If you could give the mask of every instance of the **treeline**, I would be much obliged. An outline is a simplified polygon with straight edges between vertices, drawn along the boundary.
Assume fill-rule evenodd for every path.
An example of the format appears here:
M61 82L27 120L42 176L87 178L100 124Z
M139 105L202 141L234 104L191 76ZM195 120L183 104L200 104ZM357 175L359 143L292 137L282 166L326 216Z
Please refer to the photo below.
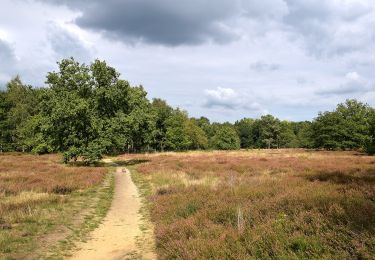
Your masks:
M126 81L119 78L120 74L104 62L97 60L90 65L80 64L73 59L65 59L58 63L59 70L48 73L46 82L47 88L35 88L23 84L18 76L8 83L6 90L0 92L0 151L17 151L41 153L63 152L65 162L81 158L88 163L98 160L104 154L114 154L128 152L175 151L213 149L228 150L258 148L299 148L350 149L365 149L370 153L374 152L375 123L374 108L354 100L348 100L343 104L339 104L335 111L320 113L313 121L296 122L282 121L270 115L263 116L258 119L245 118L234 123L211 123L206 117L190 118L186 112L169 106L164 100L159 99L147 100L147 94L141 85L133 87Z

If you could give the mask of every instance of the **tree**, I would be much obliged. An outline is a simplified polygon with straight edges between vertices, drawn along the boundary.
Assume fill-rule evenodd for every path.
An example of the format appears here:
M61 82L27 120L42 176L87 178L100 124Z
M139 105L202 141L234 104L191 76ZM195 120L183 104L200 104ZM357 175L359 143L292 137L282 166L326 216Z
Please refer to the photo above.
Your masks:
M252 148L255 146L254 139L254 126L255 120L250 118L245 118L238 121L236 121L235 126L241 141L241 148Z
M256 142L257 147L262 148L267 148L269 149L273 147L279 148L280 144L280 134L281 130L280 125L280 120L276 118L271 115L265 115L267 116L262 116L260 119L255 121L254 126L254 134Z
M167 102L161 99L153 99L152 104L152 108L155 113L155 137L153 145L155 149L160 151L164 151L166 143L167 123L168 118L170 118L172 114L173 110L167 103Z
M24 128L31 116L35 115L38 111L37 90L33 90L31 86L24 85L21 80L19 76L17 76L8 83L6 92L3 95L4 100L3 111L7 114L2 116L6 119L3 125L5 129L4 137L8 143L14 146L16 150L20 150L24 151L29 150L25 143L25 135L27 135Z
M187 130L189 137L191 141L190 149L194 150L207 149L208 147L208 139L205 132L196 124L196 121L190 119L188 122L187 126Z
M313 148L314 144L313 145L312 134L312 123L309 121L304 121L302 122L293 122L292 124L294 129L294 133L296 134L298 143L297 147L304 148Z
M6 99L6 92L4 91L0 91L0 152L6 151L10 150L10 146L9 148L8 146L10 142L10 133L7 122L8 114L10 105L9 104Z
M375 154L375 111L371 111L373 112L369 115L369 128L368 137L365 143L365 150L368 154L373 155Z
M286 121L281 121L280 124L280 130L279 143L279 147L286 148L295 148L299 146L297 137L294 131L292 122Z
M191 149L214 149L265 148L293 147L336 149L365 149L370 153L375 153L375 112L373 108L356 100L350 100L338 105L334 111L320 113L314 121L297 122L281 121L271 115L263 116L259 119L244 118L234 123L211 123L207 117L190 118L186 112L179 109L174 109L161 99L154 99L151 104L147 97L147 93L142 86L131 86L128 81L120 79L120 74L104 61L96 60L89 65L81 64L72 59L65 59L58 63L58 70L48 73L47 80L48 88L33 88L22 83L19 77L15 77L7 85L6 90L0 91L0 151L31 151L38 153L63 152L65 162L81 159L90 164L101 158L103 154L115 154L125 152L138 152L154 150L164 150L179 151Z
M342 140L341 141L342 134L339 132L343 130L340 126L342 118L336 113L332 112L323 112L325 113L320 113L314 122L312 126L313 132L314 146L319 148L332 149L336 149L341 148L341 144Z
M369 105L359 102L356 100L346 100L346 102L338 105L336 111L342 118L341 132L343 136L342 137L342 148L357 149L363 147L365 143L369 129L369 119L373 109Z
M141 86L132 88L127 81L119 79L120 74L113 68L102 61L96 60L89 66L77 62L73 59L67 59L58 63L60 71L48 73L47 80L50 89L43 94L41 114L35 120L40 123L34 127L46 142L41 145L34 146L35 151L43 151L45 147L54 151L65 152L64 160L67 161L81 157L88 163L96 161L105 153L116 153L126 151L139 151L147 148L152 142L155 129L154 124L154 116L150 103L146 98L147 94Z
M366 104L364 104L355 100L347 100L346 102L338 105L335 111L329 112L319 113L318 117L314 120L312 127L313 132L312 135L315 147L319 147L329 149L354 149L363 148L367 139L369 130L369 119L373 109Z
M193 122L194 120L197 126L198 125L205 133L207 137L209 136L211 128L211 124L209 119L205 117L199 117L201 118L196 119L198 118L192 118Z
M217 128L215 135L211 138L210 143L211 141L211 147L215 149L222 150L233 150L240 149L240 139L234 127L229 126L224 124L218 127Z
M169 150L175 150L180 151L187 150L191 147L192 143L190 138L188 124L189 122L188 117L186 112L181 111L178 109L173 111L172 115L169 117L166 123L167 127L166 136L166 148Z

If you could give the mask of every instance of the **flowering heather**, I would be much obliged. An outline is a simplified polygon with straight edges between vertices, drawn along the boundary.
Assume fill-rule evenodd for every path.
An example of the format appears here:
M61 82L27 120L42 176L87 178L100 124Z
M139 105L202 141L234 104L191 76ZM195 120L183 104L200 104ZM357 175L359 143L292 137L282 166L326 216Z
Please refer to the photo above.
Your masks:
M121 155L118 160L134 160L131 162L144 162L134 166L141 179L150 186L151 218L155 225L157 252L161 259L202 259L295 258L375 258L375 158L351 152L334 152L291 150L256 150L252 151L171 153L142 155Z

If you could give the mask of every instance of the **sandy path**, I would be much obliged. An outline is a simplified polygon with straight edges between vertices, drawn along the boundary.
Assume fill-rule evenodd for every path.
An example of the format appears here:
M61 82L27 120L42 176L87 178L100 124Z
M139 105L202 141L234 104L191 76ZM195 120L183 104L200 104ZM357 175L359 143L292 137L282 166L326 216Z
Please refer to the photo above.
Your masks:
M142 236L142 232L139 227L141 223L141 217L138 213L141 206L141 201L136 187L131 178L129 171L125 168L117 167L115 174L115 187L114 196L111 207L107 215L101 225L91 233L89 240L85 243L82 242L78 244L79 251L74 254L72 259L119 259L136 258L151 259L156 258L152 255L142 256L141 249L137 248L136 241L137 237Z

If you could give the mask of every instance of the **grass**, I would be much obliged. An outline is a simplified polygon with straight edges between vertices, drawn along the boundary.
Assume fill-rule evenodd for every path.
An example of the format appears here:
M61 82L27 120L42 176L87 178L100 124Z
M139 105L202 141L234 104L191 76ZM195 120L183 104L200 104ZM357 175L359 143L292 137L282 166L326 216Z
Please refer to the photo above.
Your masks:
M69 205L71 208L75 209L75 213L78 218L70 219L70 224L64 226L68 226L71 232L57 243L58 244L49 245L48 250L44 257L55 259L63 259L69 257L76 248L77 241L87 241L88 236L91 231L97 228L106 215L111 205L114 192L114 181L113 168L111 171L107 176L102 185L97 188L92 188L79 196L81 197ZM87 209L82 213L82 208Z
M150 222L151 216L150 217L151 202L147 199L151 194L151 187L150 183L145 180L139 172L137 172L134 166L129 166L130 170L132 179L138 188L142 201L142 205L139 213L142 219L140 229L142 232L141 236L137 237L136 242L137 248L142 249L142 252L136 252L134 256L129 259L149 259L147 258L153 259L154 254L155 250L155 243L153 233L154 227L151 221Z
M98 224L108 208L111 200L113 185L112 174L107 174L108 170L103 167L78 167L66 166L60 163L60 157L56 155L39 156L11 153L13 154L0 154L0 259L44 258L48 256L55 258L63 257L67 250L73 247L73 241L85 236L84 235Z
M287 259L321 258L330 259L375 259L375 158L351 152L334 152L291 150L256 150L252 151L171 153L142 155L123 155L117 159L143 162L133 166L137 173L136 182L146 190L144 194L149 202L150 216L155 228L156 250L160 259L243 259L260 258Z

